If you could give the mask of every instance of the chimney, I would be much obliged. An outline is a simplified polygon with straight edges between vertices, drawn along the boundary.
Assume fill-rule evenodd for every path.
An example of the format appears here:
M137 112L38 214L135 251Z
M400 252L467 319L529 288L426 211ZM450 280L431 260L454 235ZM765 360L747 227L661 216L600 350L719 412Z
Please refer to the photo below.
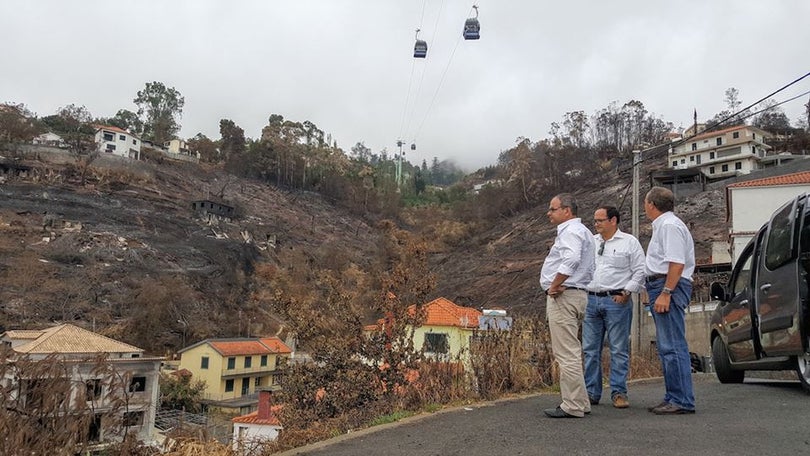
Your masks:
M271 415L272 395L272 391L268 389L262 389L259 391L258 404L258 410L257 419L269 419Z

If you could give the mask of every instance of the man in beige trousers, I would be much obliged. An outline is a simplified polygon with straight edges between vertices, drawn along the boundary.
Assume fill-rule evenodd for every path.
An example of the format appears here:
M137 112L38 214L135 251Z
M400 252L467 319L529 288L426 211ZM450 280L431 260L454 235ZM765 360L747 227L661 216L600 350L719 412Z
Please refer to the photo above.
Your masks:
M541 269L540 285L547 294L546 307L554 356L560 368L560 387L562 402L557 408L543 410L547 416L553 418L581 418L591 411L584 380L581 343L578 337L578 332L587 304L587 286L592 279L595 268L595 247L592 234L577 216L578 206L572 195L563 193L556 196L550 202L547 214L551 222L557 226L557 237Z

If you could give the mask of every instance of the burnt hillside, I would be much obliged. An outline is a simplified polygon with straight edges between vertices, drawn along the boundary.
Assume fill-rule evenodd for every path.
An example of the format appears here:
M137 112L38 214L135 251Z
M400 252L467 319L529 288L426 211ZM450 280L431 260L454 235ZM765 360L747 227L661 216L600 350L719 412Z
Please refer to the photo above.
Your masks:
M219 168L179 162L150 163L100 159L83 171L68 162L41 159L14 162L27 171L0 184L0 328L40 328L54 322L71 321L157 353L171 353L185 345L209 337L277 333L285 323L266 307L278 284L302 291L324 286L317 271L328 269L338 271L342 281L354 287L357 305L366 305L376 291L373 278L383 235L377 227L312 193L284 191L265 183L233 177ZM444 296L460 304L481 308L499 306L520 314L540 309L538 272L556 230L545 216L547 200L532 208L486 225L455 221L446 213L427 208L432 226L443 225L462 232L461 241L437 245L430 256L431 272L437 277L433 297ZM699 258L708 259L712 241L726 239L723 193L715 190L677 203L677 213L692 225ZM594 208L601 204L620 204L631 178L614 170L577 188L581 217L590 225ZM230 220L212 219L192 211L192 201L209 200L232 206L237 214ZM402 221L414 231L435 238L417 218L411 221L406 213ZM629 232L629 196L623 207L622 229ZM649 222L641 221L643 246L649 238Z
M433 259L434 272L440 277L439 292L457 303L481 308L502 307L518 313L531 313L543 308L545 302L539 288L539 276L542 263L556 235L556 227L549 222L546 213L548 201L543 202L513 218L500 220L485 231L468 239L462 248L437 253ZM692 197L676 201L676 213L690 226L696 246L697 263L709 262L713 241L727 241L727 233L724 196L722 191L715 190L701 193ZM613 205L622 208L621 230L631 233L630 196L631 175L611 171L597 181L588 182L569 191L577 197L580 205L579 215L587 226L592 227L593 212L599 205ZM651 227L643 212L643 204L640 204L640 241L645 249L651 234ZM642 177L640 191L641 199L650 187L648 181ZM645 166L642 176L646 175L657 166L651 162Z
M292 262L315 262L324 257L339 257L344 264L353 263L359 271L367 270L379 239L375 229L362 220L334 207L317 195L303 192L286 192L266 184L235 178L218 169L180 162L148 163L100 159L89 168L82 184L74 166L56 161L27 160L15 161L16 169L26 170L0 184L0 322L0 329L38 327L57 321L81 322L104 333L161 354L206 337L275 332L279 324L266 312L251 306L252 276L258 264L277 270L293 267ZM233 207L237 215L230 220L212 219L191 210L194 200L213 200Z

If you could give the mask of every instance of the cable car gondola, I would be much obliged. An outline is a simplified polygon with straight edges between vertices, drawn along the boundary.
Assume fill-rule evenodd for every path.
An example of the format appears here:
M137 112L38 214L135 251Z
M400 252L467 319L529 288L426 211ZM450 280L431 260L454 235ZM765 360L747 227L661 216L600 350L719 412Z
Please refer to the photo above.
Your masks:
M426 41L418 39L418 34L421 29L416 29L416 39L414 47L414 58L425 58L427 53L427 45Z
M476 40L480 39L480 24L478 20L478 5L472 5L475 10L475 17L468 18L465 22L463 31L463 35L465 40Z

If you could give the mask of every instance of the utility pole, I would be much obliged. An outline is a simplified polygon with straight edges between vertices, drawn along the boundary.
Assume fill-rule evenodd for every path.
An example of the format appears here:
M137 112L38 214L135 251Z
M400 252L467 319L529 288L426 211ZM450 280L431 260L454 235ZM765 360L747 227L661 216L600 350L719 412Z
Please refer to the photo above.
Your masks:
M632 203L631 207L632 217L632 224L631 226L632 234L637 240L639 237L639 186L641 159L641 150L633 150L633 169L632 192ZM634 303L633 308L631 335L631 353L635 354L639 353L641 338L641 327L640 320L642 315L640 297L640 293L635 293L632 299Z
M397 156L396 169L396 178L397 190L399 191L401 184L402 164L402 160L403 150L402 152L403 140L397 140L397 144L399 151Z

